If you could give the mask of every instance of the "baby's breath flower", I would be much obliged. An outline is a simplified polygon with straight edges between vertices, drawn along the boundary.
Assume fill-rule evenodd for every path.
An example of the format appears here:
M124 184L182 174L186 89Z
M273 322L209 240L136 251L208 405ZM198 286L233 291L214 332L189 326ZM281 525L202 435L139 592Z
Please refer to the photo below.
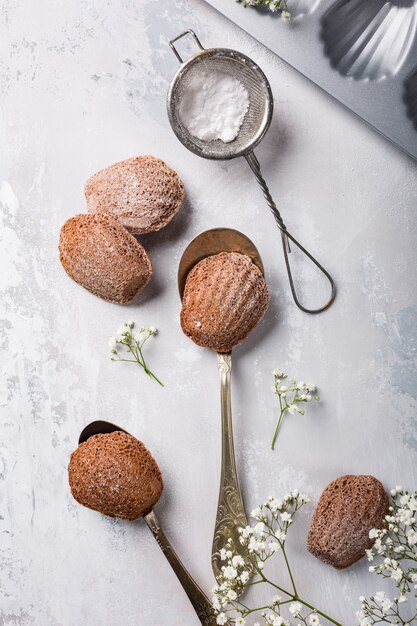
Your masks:
M115 361L137 363L142 367L147 375L163 386L162 382L158 379L148 367L144 357L143 351L144 345L149 338L157 333L156 328L151 326L150 328L140 327L139 331L134 333L132 332L135 325L133 321L129 320L119 327L116 337L111 337L108 343L111 353L111 360Z
M271 496L252 511L251 516L254 520L254 525L239 529L239 542L245 549L247 555L246 560L237 552L232 540L228 541L227 549L222 550L219 554L224 563L217 584L213 589L213 606L218 624L227 624L235 626L244 624L248 615L254 618L257 611L263 626L321 626L320 615L337 626L341 625L300 598L294 585L292 590L288 591L269 580L267 563L277 552L282 553L292 585L294 580L285 550L286 534L297 513L309 499L296 488L280 499ZM265 588L281 589L285 596L285 600L278 594L258 608L249 608L246 598L244 605L239 599L248 587L265 582ZM295 622L288 620L286 615L296 618ZM258 620L253 624L253 626L262 626Z
M225 548L222 548L220 551L220 559L222 560L226 560L227 556L227 552Z
M389 509L390 514L385 517L386 524L384 528L371 530L369 534L370 539L375 539L374 544L366 553L370 561L375 560L375 565L369 566L369 571L381 576L387 580L391 580L399 592L398 596L393 599L389 598L384 591L379 591L368 599L362 596L360 600L362 608L356 615L358 623L362 626L369 626L383 622L404 625L413 622L417 619L417 612L412 619L404 619L401 614L403 604L407 603L410 595L416 596L414 586L414 577L417 582L417 516L414 505L417 493L409 494L400 485L391 490L391 496ZM390 617L395 617L393 622Z
M262 511L260 507L257 507L251 512L250 516L254 519L259 520L262 516Z
M221 569L223 569L223 574L226 579L234 580L237 576L237 570L232 566L228 566Z
M240 581L244 584L249 580L250 576L248 571L243 571L240 576Z
M238 2L242 1L244 6L260 6L263 4L269 7L270 11L274 13L281 11L281 16L284 21L288 21L290 17L290 14L288 9L287 0L237 0Z
M286 534L283 530L279 529L275 532L276 539L277 538L279 541L284 542L286 538Z
M270 554L272 554L278 551L280 547L279 544L279 543L272 541L268 544L268 549Z
M320 401L319 396L312 396L311 393L317 390L314 384L306 384L302 381L298 381L292 380L290 384L283 384L283 380L288 377L285 373L278 369L273 371L274 379L274 387L273 385L274 394L278 396L280 412L271 444L271 449L274 449L275 444L284 414L287 412L294 415L298 413L304 415L303 405L312 401Z
M300 613L302 609L302 605L298 602L294 602L290 604L289 608L289 612L290 612L292 616L297 617Z

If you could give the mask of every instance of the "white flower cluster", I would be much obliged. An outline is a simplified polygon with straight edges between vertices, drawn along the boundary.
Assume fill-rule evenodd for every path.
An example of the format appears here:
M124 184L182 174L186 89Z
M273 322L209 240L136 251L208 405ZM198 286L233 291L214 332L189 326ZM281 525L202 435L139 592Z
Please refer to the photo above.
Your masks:
M265 573L265 567L269 559L279 551L283 554L292 582L293 578L285 551L285 543L288 531L296 514L302 506L310 500L296 489L281 499L270 497L251 512L251 518L255 521L254 525L240 529L240 542L244 550L245 558L234 549L233 543L229 541L227 547L220 552L220 558L224 563L218 583L213 589L213 606L216 614L217 624L222 625L249 626L248 617L256 613L258 620L253 626L279 626L302 626L321 626L319 612L299 597L294 587L293 591L286 591L268 579ZM240 597L246 588L259 583L265 583L282 592L285 598L280 595L274 595L267 606L251 608L240 602Z
M392 581L399 593L391 600L382 590L370 598L360 597L361 610L356 613L356 618L360 626L371 626L380 622L408 626L417 621L417 492L410 494L398 486L391 491L389 513L385 518L385 526L381 529L372 529L369 535L371 539L375 540L371 549L367 550L367 558L373 563L368 570ZM402 605L406 606L407 614L404 618Z
M254 7L260 6L264 4L268 6L271 11L275 13L281 11L281 19L286 22L290 21L291 15L288 9L287 0L237 0L238 2L242 2L245 7L249 6Z
M133 335L132 330L134 329L135 325L133 321L129 320L119 327L116 336L110 337L109 342L109 347L113 355L117 355L117 347L133 341L143 344L149 336L157 334L157 329L152 326L148 328L141 326Z
M143 326L134 331L135 326L134 322L129 320L122 325L118 330L116 336L110 337L108 344L111 351L111 360L122 362L131 362L139 364L144 370L146 374L152 378L162 386L161 382L149 369L146 363L143 352L144 345L149 338L157 334L157 329L152 326L147 328Z
M283 383L289 376L281 370L277 369L273 371L274 379L274 393L280 397L284 405L287 405L287 410L291 413L296 413L305 414L298 404L307 403L313 400L319 401L320 397L311 395L316 391L316 386L313 384L307 384L302 381L298 381L293 380L290 384Z
M298 381L292 380L290 383L286 382L288 375L281 370L277 369L273 371L274 381L273 391L278 397L280 408L280 413L271 444L273 450L283 416L286 412L293 414L299 413L303 416L305 412L303 406L307 403L320 400L320 396L313 395L316 391L316 386L313 384L307 384L302 381Z

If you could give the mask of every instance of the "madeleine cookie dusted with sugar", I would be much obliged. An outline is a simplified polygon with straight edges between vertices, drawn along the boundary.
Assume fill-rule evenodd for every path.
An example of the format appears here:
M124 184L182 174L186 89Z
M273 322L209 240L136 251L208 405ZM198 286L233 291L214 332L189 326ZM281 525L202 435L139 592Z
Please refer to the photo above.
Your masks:
M329 564L338 569L343 569L354 563L365 555L366 549L370 548L374 542L369 536L370 529L383 527L384 517L388 514L389 500L381 482L372 476L360 475L346 475L338 478L329 484L323 492L320 498L313 516L308 536L307 547L310 552L323 562Z
M82 505L108 516L132 520L149 513L160 498L163 488L162 475L156 462L143 443L131 435L121 431L116 431L109 434L99 434L91 437L83 443L72 453L68 469L69 483L73 497Z
M95 295L107 301L122 304L131 302L145 287L151 278L152 272L151 262L145 250L133 236L115 220L104 214L80 214L67 220L61 229L59 245L60 260L66 272L72 279Z
M88 211L92 213L104 213L116 219L130 232L134 234L147 233L160 230L172 220L179 210L184 198L184 187L176 172L166 165L163 161L152 156L141 156L131 158L112 165L96 173L87 180L85 187Z
M180 320L183 332L197 344L222 353L227 353L244 340L260 321L268 307L270 298L268 288L262 273L248 256L233 252L223 252L203 259L188 273L183 296Z

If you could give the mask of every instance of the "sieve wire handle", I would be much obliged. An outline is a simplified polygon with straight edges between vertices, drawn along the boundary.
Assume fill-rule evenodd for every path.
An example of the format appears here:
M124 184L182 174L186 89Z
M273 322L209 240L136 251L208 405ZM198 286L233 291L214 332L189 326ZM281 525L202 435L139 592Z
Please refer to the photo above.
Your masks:
M181 64L184 62L178 51L174 45L174 43L178 41L180 39L188 35L191 35L194 39L197 45L200 49L200 50L204 50L205 49L202 45L199 39L193 30L189 29L188 29L173 39L169 41L169 44L174 53Z
M253 152L249 152L245 157L257 180L261 188L266 201L273 215L277 225L281 232L281 238L288 277L293 298L298 308L304 312L314 314L324 311L332 304L336 296L336 287L333 278L317 260L289 233L284 223L281 215L271 195L265 180L262 175L259 162L257 158ZM314 309L310 309L302 305L297 295L291 269L289 258L290 248L289 241L296 245L301 251L306 256L314 263L319 270L326 278L329 283L331 291L328 301L321 307Z

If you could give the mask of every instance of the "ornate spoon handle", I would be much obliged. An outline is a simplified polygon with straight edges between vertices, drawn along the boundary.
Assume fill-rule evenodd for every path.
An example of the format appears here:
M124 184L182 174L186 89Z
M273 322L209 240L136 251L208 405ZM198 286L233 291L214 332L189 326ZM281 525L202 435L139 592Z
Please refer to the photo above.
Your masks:
M216 579L221 572L222 562L219 555L220 550L226 547L227 540L232 539L236 550L245 558L246 554L239 541L238 529L247 525L247 520L243 504L236 467L233 438L231 402L231 372L232 366L231 353L225 354L217 353L217 360L220 373L221 389L222 442L222 461L219 497L212 549L212 567Z
M158 543L160 547L170 564L192 604L200 621L203 626L216 626L216 619L211 605L208 599L200 588L190 575L181 562L161 528L155 513L152 511L143 517L145 521Z

